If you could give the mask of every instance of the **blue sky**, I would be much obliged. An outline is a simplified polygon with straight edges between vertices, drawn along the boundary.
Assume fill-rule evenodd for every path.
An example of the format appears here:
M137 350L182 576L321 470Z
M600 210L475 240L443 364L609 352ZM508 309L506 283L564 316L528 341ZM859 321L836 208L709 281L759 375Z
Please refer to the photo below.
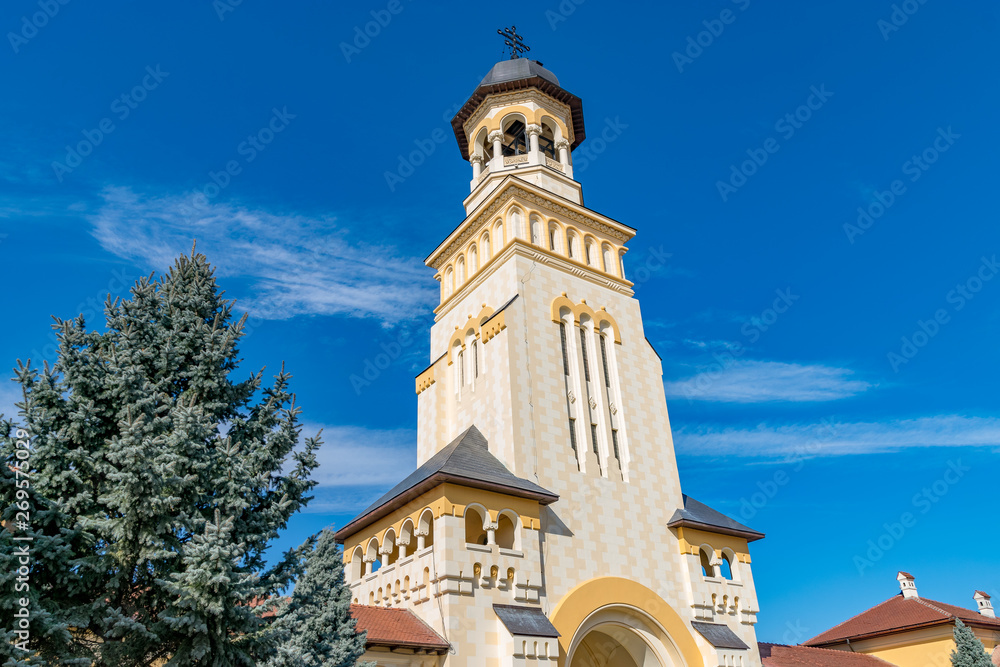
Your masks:
M998 9L989 2L846 2L780 8L756 0L650 3L628 9L598 0L484 4L420 2L266 4L217 0L149 7L127 2L51 4L10 0L1 13L0 76L0 268L7 318L0 332L0 365L52 357L50 317L87 313L92 323L106 294L122 295L137 276L163 269L197 237L229 295L251 314L243 370L290 368L306 425L326 431L315 504L289 527L281 546L293 545L326 524L340 525L414 466L416 407L412 378L428 362L427 333L437 286L421 259L462 219L470 172L455 144L447 121L502 52L495 28L515 23L538 58L583 100L590 136L575 157L588 206L639 229L627 259L650 339L661 354L684 491L768 534L752 547L762 640L799 642L896 593L896 570L913 572L922 595L971 607L974 588L1000 593L995 557L1000 542L986 509L996 501L1000 298L996 193ZM367 387L350 382L383 348L399 354ZM374 13L385 23L368 42L354 40ZM423 146L420 165L400 172L400 157ZM604 146L593 141L604 127L615 127ZM0 388L0 405L12 404L12 387Z

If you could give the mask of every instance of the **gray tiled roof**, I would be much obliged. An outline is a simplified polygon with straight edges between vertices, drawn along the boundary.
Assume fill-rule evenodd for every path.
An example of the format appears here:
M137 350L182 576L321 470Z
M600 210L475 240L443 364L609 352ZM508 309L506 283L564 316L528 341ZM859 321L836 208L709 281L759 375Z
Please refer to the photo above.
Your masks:
M705 529L746 538L749 542L763 538L764 534L754 530L686 495L683 495L684 508L676 510L668 524L669 527L689 527Z
M508 631L513 635L558 638L560 634L545 615L541 608L513 605L494 604L493 609Z
M447 482L478 488L493 490L511 495L535 499L542 504L548 504L558 499L557 495L528 480L517 477L489 452L487 440L475 426L471 426L421 466L368 507L337 533L338 540L348 536L388 513L395 505L408 500L439 484Z
M734 650L745 650L749 648L727 625L706 622L692 621L692 625L713 647L718 648Z
M527 58L520 58L509 60L504 60L496 63L480 84L480 86L488 86L500 83L522 79L529 79L537 76L559 86L559 80L552 72L543 67L541 63Z

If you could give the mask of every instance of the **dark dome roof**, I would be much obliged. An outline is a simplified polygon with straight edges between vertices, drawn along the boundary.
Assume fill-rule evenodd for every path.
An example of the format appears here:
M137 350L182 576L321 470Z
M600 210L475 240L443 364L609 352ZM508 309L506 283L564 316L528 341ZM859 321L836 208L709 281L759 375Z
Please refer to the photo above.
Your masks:
M500 61L495 65L481 82L479 86L487 86L510 81L539 77L556 85L560 85L556 76L551 72L543 67L539 62L525 58Z
M506 93L531 88L535 88L567 105L571 110L574 140L571 149L576 148L585 138L585 132L581 100L561 87L558 78L550 71L544 68L539 62L525 58L517 58L496 63L482 81L467 102L458 111L451 122L463 159L469 159L469 138L465 136L463 124L483 102L488 95Z

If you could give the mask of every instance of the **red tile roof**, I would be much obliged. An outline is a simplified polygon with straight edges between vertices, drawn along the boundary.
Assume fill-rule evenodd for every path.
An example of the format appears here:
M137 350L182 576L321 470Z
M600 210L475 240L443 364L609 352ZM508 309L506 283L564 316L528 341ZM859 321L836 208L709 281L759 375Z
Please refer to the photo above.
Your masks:
M864 654L801 646L789 646L759 642L758 646L764 667L885 667L891 664L878 658Z
M969 625L994 628L1000 631L1000 619L994 619L983 616L972 610L922 598L905 598L900 594L858 615L803 643L806 646L820 646L836 644L844 641L889 634L929 626L954 622L954 618L959 618Z
M898 571L898 575L902 575L907 578L916 580L915 579L915 577L911 574L907 572L902 571Z
M977 594L987 599L991 599L991 596L985 592L977 590L973 592L975 593L973 594Z
M351 614L356 620L356 631L367 632L366 645L394 648L424 649L442 653L449 649L450 645L410 610L351 604Z

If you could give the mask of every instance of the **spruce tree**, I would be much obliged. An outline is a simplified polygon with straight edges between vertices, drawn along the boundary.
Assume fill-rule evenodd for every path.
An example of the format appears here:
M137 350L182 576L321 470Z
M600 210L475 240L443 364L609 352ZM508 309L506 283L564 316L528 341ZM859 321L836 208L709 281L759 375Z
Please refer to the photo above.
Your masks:
M30 572L32 621L29 653L5 643L0 649L8 664L90 664L120 667L156 665L167 659L175 665L255 665L273 655L277 637L250 602L273 596L290 584L297 571L297 554L289 553L276 566L265 567L265 549L308 499L319 436L300 442L299 415L284 367L266 387L262 370L241 381L233 381L245 318L233 319L233 303L222 296L206 258L192 250L191 256L181 256L165 276L143 278L132 287L129 299L105 302L105 331L89 331L82 317L53 323L59 343L56 363L39 368L19 361L14 373L24 393L16 421L30 436L30 526L15 524L17 427L0 419L0 500L5 529L0 535L0 611L11 614L22 594L14 592L11 574L19 537L33 539Z
M954 634L954 639L956 646L955 650L950 654L952 667L993 667L993 664L982 643L968 627L961 620L956 619Z
M270 667L353 667L365 649L365 635L355 631L355 622L350 613L350 589L345 585L342 555L336 544L333 531L326 528L302 546L305 560L305 571L297 581L289 604L280 612L274 628L282 633L283 640L274 659L269 663Z

